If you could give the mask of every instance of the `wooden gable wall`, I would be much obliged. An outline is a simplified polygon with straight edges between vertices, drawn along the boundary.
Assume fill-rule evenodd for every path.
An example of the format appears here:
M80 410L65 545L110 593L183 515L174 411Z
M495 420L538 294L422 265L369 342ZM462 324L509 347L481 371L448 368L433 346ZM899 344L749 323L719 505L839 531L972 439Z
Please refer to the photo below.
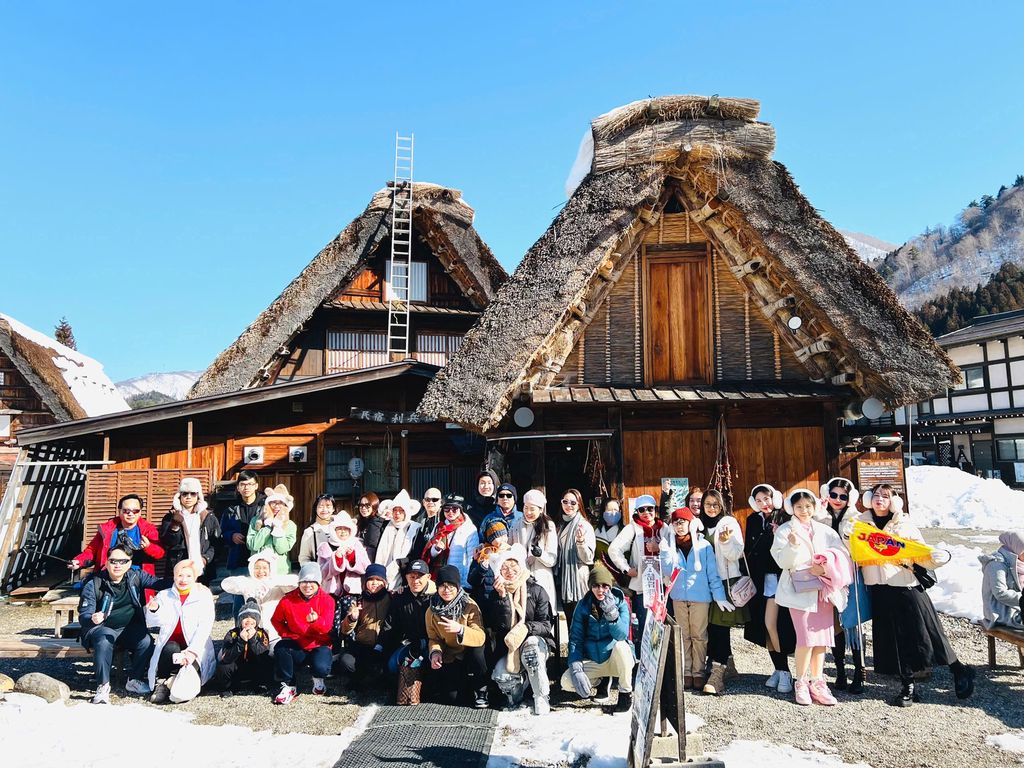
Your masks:
M10 438L15 438L19 429L46 425L56 423L57 419L50 410L42 401L35 389L28 383L7 355L0 351L0 411L16 411L10 415Z
M555 385L645 386L644 330L645 316L644 259L661 247L706 245L710 261L708 293L712 352L712 381L717 382L808 380L808 374L773 326L749 297L740 282L731 272L728 264L709 243L705 232L683 212L665 213L644 235L643 246L631 258L607 299L594 313L594 317L565 361Z

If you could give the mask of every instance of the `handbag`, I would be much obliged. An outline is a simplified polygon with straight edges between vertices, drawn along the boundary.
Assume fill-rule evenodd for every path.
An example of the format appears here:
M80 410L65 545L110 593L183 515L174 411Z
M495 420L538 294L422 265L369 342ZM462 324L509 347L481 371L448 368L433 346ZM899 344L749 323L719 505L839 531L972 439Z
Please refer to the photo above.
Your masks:
M736 608L743 608L757 593L757 588L752 578L748 575L741 575L729 588L729 592L730 600ZM744 552L743 556L748 574L750 569Z
M399 667L396 701L397 706L404 706L417 705L421 703L422 683L423 677L421 665L413 666L409 663L402 663Z
M822 582L820 578L812 573L810 568L804 568L791 571L791 580L794 591L799 592L814 592L820 590L822 586Z
M923 591L931 588L937 583L937 579L935 572L915 562L911 567L913 574Z
M169 698L172 703L184 703L190 701L199 695L201 687L201 679L194 663L183 667L174 675L169 687Z

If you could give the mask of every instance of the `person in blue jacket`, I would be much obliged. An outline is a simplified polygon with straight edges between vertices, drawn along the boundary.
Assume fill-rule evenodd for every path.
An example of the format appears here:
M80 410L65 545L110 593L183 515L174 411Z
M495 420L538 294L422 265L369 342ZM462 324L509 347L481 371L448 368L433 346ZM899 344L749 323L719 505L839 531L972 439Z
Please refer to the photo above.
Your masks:
M512 483L504 483L498 487L496 494L496 505L494 511L487 515L479 527L480 532L485 531L493 519L501 519L510 531L516 522L522 518L522 513L518 507L518 491Z
M735 609L728 599L717 566L715 552L712 546L700 533L703 524L688 508L675 509L671 516L672 537L664 537L660 545L660 554L663 576L666 584L671 584L669 595L672 601L673 618L681 630L685 661L687 669L684 675L684 688L702 690L705 683L704 671L707 652L709 611L712 600L724 611L731 611Z
M574 689L581 698L592 698L595 693L594 684L604 677L617 677L619 693L614 712L624 712L630 710L632 698L632 671L635 663L632 646L629 641L630 618L629 605L622 591L615 587L611 573L601 562L591 569L589 582L590 590L579 602L574 612L570 631L568 661L569 666L559 682L563 690Z

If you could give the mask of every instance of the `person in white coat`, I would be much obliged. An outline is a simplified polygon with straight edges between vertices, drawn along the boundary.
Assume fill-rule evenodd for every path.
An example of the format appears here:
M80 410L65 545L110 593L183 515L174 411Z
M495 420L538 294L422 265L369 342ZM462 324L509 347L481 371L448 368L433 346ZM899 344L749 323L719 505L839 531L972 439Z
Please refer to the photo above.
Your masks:
M443 522L437 526L433 535L425 546L421 556L424 561L428 563L432 577L436 578L443 567L449 565L458 569L462 584L466 583L470 565L473 560L473 555L480 543L479 534L474 524L465 514L465 498L455 494L447 494L442 506Z
M374 562L385 566L387 573L387 585L389 590L395 590L402 586L402 566L408 559L418 559L420 552L410 555L420 529L420 523L411 520L420 510L420 503L412 499L404 488L394 499L380 502L379 509L381 513L389 518L390 522L382 533L376 550Z
M270 619L273 615L279 601L286 593L297 587L298 581L297 574L286 574L282 575L277 572L277 554L269 550L264 550L250 556L248 563L248 575L228 576L221 581L221 590L227 593L240 596L244 601L255 600L259 607L261 614L260 626L266 631L269 637L271 656L280 638Z
M558 555L558 536L555 523L546 512L546 498L541 491L533 489L524 494L522 517L515 522L510 533L509 543L513 545L517 543L522 545L527 554L526 566L537 583L543 588L549 599L552 617L557 613L557 592L555 584L554 571Z
M796 635L794 696L797 704L809 705L813 702L832 707L837 703L824 678L825 652L834 645L835 610L842 611L846 605L848 587L853 578L853 565L843 541L830 525L814 518L823 514L819 497L808 489L798 488L788 494L783 507L793 518L777 528L770 552L782 570L774 599L779 607L789 609Z
M153 691L151 703L164 704L171 700L171 691L176 675L189 666L194 667L202 685L213 676L216 669L216 658L214 645L211 635L215 618L214 598L209 588L196 582L202 568L190 560L182 560L174 566L174 586L157 593L146 605L151 614L148 624L157 626L159 630L149 668L149 684Z
M733 517L721 493L709 488L701 497L700 520L704 527L704 536L713 545L718 572L728 595L732 586L742 575L740 563L744 553L744 541L742 531L737 520ZM708 631L708 656L711 663L711 670L703 689L704 693L717 695L724 691L727 678L735 676L735 668L732 663L730 628L744 625L750 618L749 606L738 607L731 611L725 611L715 603L710 608Z

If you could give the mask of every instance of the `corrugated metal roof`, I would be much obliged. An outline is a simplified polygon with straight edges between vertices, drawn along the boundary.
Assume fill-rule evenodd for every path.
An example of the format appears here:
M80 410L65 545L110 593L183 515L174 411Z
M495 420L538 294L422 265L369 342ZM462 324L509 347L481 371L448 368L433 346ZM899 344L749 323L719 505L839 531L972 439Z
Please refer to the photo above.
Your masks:
M757 383L751 382L736 385L633 388L586 386L557 387L535 390L531 395L531 401L535 404L564 403L609 404L625 402L662 404L671 403L762 401L772 399L818 399L841 400L850 398L853 394L850 388L798 382L787 382Z

